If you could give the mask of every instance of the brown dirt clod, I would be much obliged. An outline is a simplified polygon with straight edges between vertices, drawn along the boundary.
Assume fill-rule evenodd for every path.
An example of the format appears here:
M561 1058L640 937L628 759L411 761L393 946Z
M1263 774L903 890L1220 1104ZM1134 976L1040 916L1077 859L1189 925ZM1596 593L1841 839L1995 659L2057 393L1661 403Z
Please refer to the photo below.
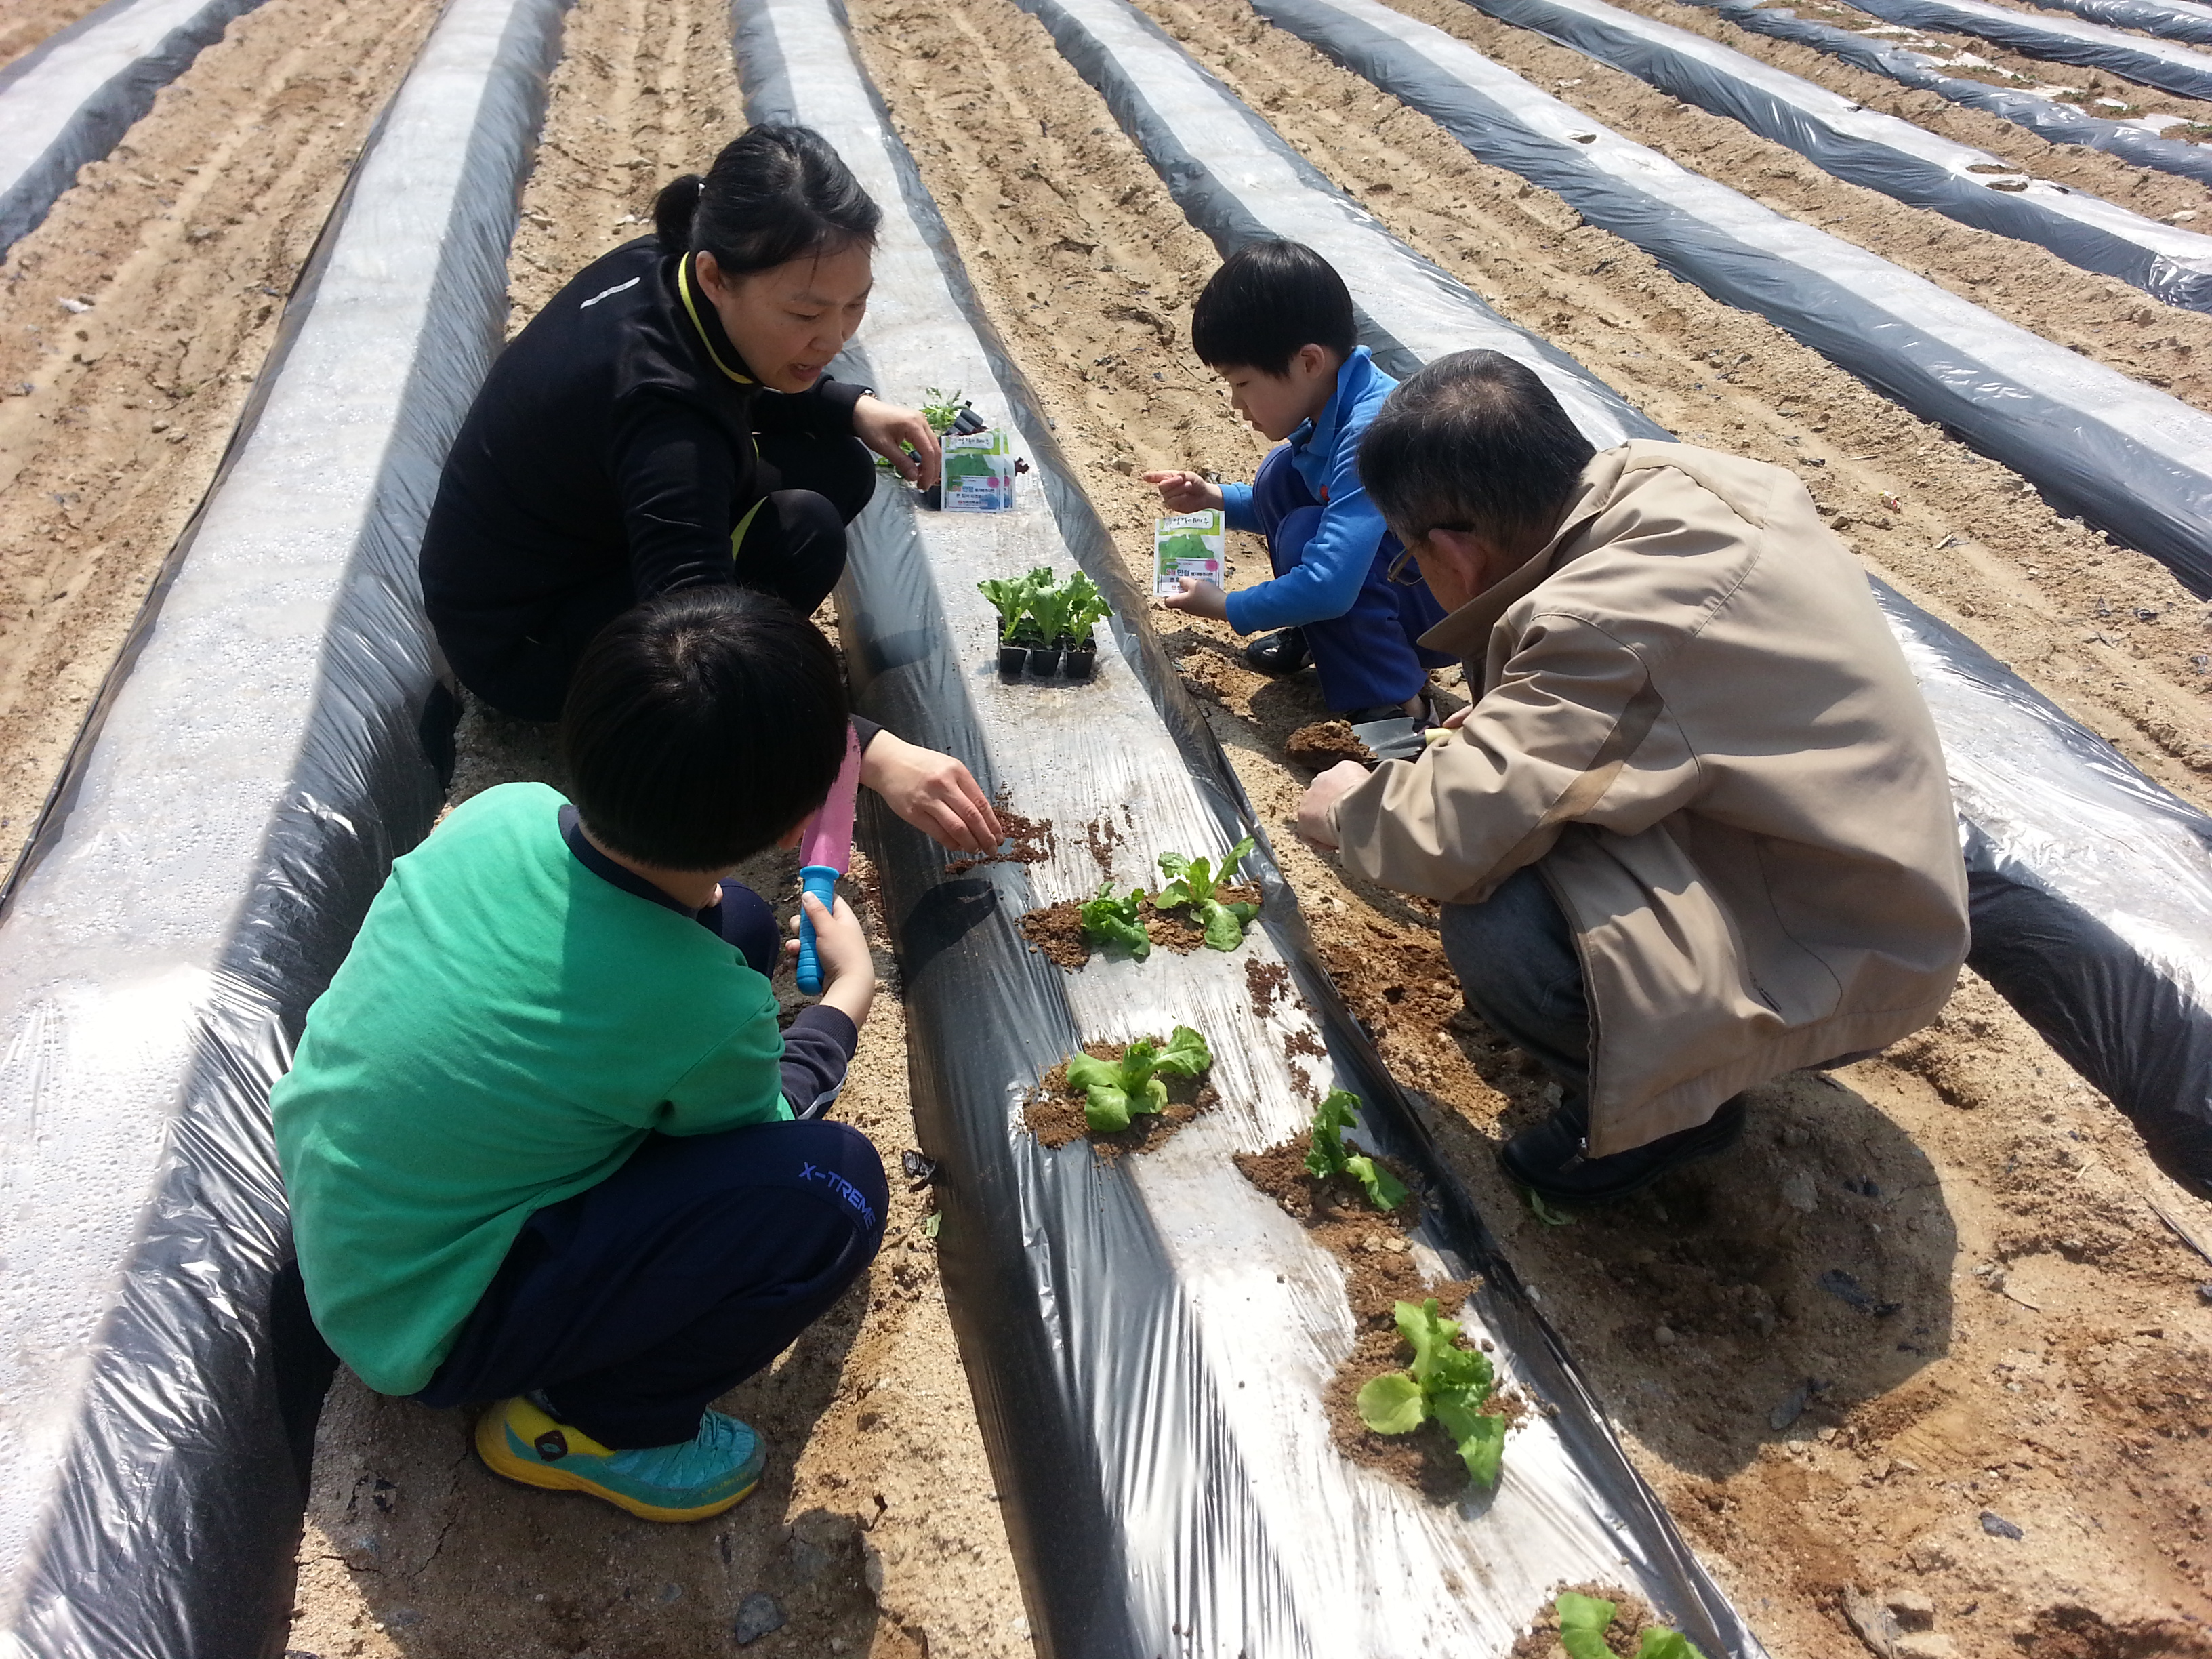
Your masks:
M1341 720L1328 720L1305 725L1292 732L1285 741L1285 754L1291 763L1317 773L1347 760L1371 767L1377 758L1370 748L1354 734L1349 724Z

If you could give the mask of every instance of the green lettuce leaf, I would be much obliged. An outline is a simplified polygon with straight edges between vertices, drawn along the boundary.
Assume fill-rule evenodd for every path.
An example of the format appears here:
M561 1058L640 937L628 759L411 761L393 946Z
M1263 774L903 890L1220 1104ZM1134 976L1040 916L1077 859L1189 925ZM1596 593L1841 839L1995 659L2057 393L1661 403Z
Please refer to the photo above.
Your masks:
M1179 1025L1175 1027L1165 1048L1160 1050L1154 1062L1155 1069L1173 1075L1187 1077L1194 1076L1212 1067L1212 1057L1204 1038L1191 1027Z
M1389 1212L1407 1195L1407 1189L1400 1180L1367 1155L1349 1156L1344 1159L1344 1170L1359 1182L1371 1203L1380 1211Z
M1245 922L1236 913L1236 909L1246 907L1231 907L1210 902L1205 908L1204 942L1207 948L1224 951L1235 951L1243 941Z
M1148 957L1152 943L1141 921L1142 889L1134 889L1124 898L1115 898L1110 881L1103 885L1098 895L1080 907L1081 925L1085 936L1095 943L1109 943L1123 945L1135 960L1142 961Z
M1641 1632L1638 1659L1705 1659L1701 1652L1680 1633L1655 1627L1647 1627Z
M1310 1133L1310 1149L1305 1160L1307 1170L1318 1180L1344 1171L1347 1161L1341 1138L1342 1130L1354 1124L1358 1098L1347 1090L1333 1089L1318 1107Z
M1356 1398L1356 1407L1364 1425L1376 1432L1391 1435L1405 1434L1418 1427L1428 1413L1421 1388L1406 1372L1397 1370L1373 1378L1362 1386Z
M1561 1643L1571 1659L1614 1659L1604 1634L1616 1611L1616 1603L1564 1590L1555 1600L1554 1607L1559 1619Z

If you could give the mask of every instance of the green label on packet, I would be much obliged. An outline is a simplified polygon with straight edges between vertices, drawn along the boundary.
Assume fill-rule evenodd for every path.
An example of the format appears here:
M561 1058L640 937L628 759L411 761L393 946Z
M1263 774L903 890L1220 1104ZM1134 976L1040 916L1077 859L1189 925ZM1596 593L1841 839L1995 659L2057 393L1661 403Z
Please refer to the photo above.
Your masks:
M986 512L1007 510L1014 505L1015 461L1006 434L995 428L973 434L947 434L943 439L943 507L948 511Z
M1223 585L1224 523L1221 510L1210 510L1161 517L1155 521L1155 595L1164 597L1179 593L1182 579L1209 581L1218 586Z

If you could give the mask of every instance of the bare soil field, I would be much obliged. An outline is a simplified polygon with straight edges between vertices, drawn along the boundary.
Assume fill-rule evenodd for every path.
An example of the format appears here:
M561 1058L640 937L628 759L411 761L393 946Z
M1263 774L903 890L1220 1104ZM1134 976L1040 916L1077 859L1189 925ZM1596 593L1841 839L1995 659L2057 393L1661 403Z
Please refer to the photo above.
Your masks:
M1249 672L1224 627L1155 617L1270 832L1340 984L1686 1531L1782 1659L1861 1651L1842 1607L1859 1590L1926 1607L1921 1656L2212 1655L2212 1590L2200 1523L2207 1482L2212 1267L2175 1237L2212 1218L2150 1168L2131 1129L1986 988L1970 978L1940 1022L1878 1060L1760 1090L1746 1144L1617 1209L1541 1224L1495 1171L1492 1146L1548 1109L1547 1085L1462 1009L1437 942L1435 907L1350 882L1288 830L1307 772L1285 757L1291 733L1327 716L1309 674L1276 682ZM747 1652L996 1659L1032 1644L923 1221L932 1202L897 1184L887 1247L866 1282L775 1366L724 1403L767 1432L773 1455L762 1492L714 1523L657 1528L583 1498L519 1490L475 1464L464 1416L380 1399L343 1379L324 1419L289 1649L300 1659L724 1652L746 1614L782 1619ZM343 170L434 19L429 0L271 1L235 24L0 269L0 853L12 856L159 564L206 485ZM2053 513L2023 481L1899 410L1758 319L1728 310L1229 0L1145 0L1152 15L1395 233L1516 320L1556 340L1684 438L1794 466L1868 566L1979 640L2169 788L2212 805L2212 613L2155 564ZM851 0L861 48L986 304L1133 569L1145 569L1155 498L1132 475L1173 465L1249 477L1265 449L1187 348L1189 305L1218 258L1037 25L1006 0ZM1445 0L1399 0L1626 133L2097 358L2212 408L2211 321L1850 185L1623 76ZM717 0L579 0L508 269L517 329L578 267L644 228L659 185L703 164L743 120ZM1662 0L1632 4L2062 180L2162 216L2202 203L2201 188L2068 149ZM875 917L884 990L841 1107L893 1164L912 1139L896 966ZM559 778L548 734L471 709L454 799L513 777ZM0 55L25 49L82 7L34 3L0 22ZM750 878L783 909L793 892L788 860L763 858ZM1245 541L1237 583L1265 574L1264 552Z
M0 18L0 69L31 51L54 34L103 3L105 0L14 0L3 18Z
M440 8L431 0L337 4L272 0L240 18L159 97L108 158L88 165L47 217L0 261L0 871L12 864L166 556L206 491L272 342L283 307L377 113L405 74Z

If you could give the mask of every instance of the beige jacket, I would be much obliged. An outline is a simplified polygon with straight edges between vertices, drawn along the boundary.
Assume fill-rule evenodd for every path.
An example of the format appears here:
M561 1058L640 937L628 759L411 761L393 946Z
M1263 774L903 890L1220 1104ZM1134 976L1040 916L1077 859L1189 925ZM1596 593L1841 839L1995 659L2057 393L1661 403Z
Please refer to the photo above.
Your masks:
M1422 643L1462 656L1483 694L1454 738L1413 762L1389 762L1334 805L1332 819L1347 866L1387 886L1449 902L1478 902L1516 869L1535 863L1577 936L1592 1016L1590 1156L1605 1156L1701 1122L1729 1095L1790 1070L1881 1048L1933 1018L1950 993L1967 945L1965 873L1944 765L1932 722L1856 562L1823 525L1800 481L1781 468L1679 444L1638 441L1595 456L1558 538L1528 563L1431 629Z

